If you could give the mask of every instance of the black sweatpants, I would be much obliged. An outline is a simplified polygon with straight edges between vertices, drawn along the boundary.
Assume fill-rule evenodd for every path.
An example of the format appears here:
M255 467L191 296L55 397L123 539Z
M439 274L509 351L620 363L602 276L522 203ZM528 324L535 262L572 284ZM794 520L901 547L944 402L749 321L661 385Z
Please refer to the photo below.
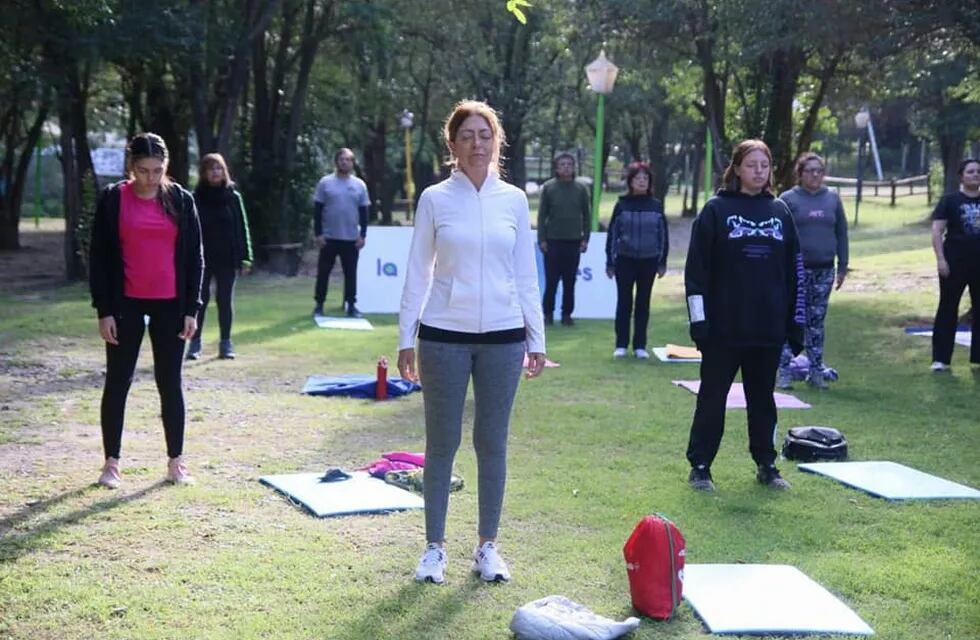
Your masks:
M980 267L970 269L952 265L949 277L939 277L940 296L935 319L932 339L933 361L950 364L954 347L959 307L963 292L968 287L973 312L972 316L970 358L971 363L980 364L980 300Z
M553 317L555 306L558 283L562 283L563 292L561 313L563 317L570 317L574 309L574 290L581 253L581 240L547 240L547 250L544 254L545 280L545 287L542 306L545 317Z
M630 320L632 315L634 324L633 349L646 349L651 294L658 267L658 259L631 258L620 256L615 261L615 276L617 288L617 304L615 322L616 348L628 348L630 338ZM635 289L635 311L634 308L634 287Z
M125 298L119 315L116 319L118 346L106 343L107 369L101 405L101 423L104 449L106 457L120 458L125 407L146 326L143 315L149 316L149 331L153 354L155 380L160 397L168 457L173 458L182 455L185 421L185 408L181 385L181 372L185 342L178 336L178 328L184 324L176 300L142 300Z
M314 299L318 305L322 305L326 297L329 278L337 257L340 257L341 265L344 275L344 293L343 298L345 303L356 303L356 278L358 251L353 240L350 241L327 239L324 246L320 248Z
M724 430L726 399L737 371L741 369L747 408L748 431L751 456L758 466L774 464L776 453L773 442L777 421L777 415L773 392L781 347L735 347L713 344L702 344L701 382L687 450L687 457L692 466L702 465L710 467L718 451Z
M218 311L220 334L220 340L229 340L231 336L231 330L233 319L233 300L237 271L233 268L212 270L206 266L204 270L201 294L202 303L198 316L198 329L193 339L199 341L203 330L207 307L210 300L211 285L212 277L216 283L216 303Z

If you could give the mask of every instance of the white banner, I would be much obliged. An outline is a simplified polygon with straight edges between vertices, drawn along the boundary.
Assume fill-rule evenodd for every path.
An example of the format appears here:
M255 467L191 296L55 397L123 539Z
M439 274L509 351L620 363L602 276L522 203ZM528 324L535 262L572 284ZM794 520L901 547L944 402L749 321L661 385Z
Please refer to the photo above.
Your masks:
M371 226L358 260L357 305L361 311L368 313L398 313L413 227L377 227ZM591 237L588 251L581 257L575 293L575 310L572 316L577 318L610 319L615 317L616 293L615 281L605 276L605 232L593 232ZM539 285L542 294L544 289L544 276L543 257L540 250L536 249ZM562 290L559 284L555 310L560 310Z

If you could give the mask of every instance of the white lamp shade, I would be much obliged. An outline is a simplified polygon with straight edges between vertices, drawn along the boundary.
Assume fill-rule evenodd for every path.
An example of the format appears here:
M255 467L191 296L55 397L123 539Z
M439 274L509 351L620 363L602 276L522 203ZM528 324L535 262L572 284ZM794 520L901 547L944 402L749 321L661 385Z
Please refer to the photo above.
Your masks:
M399 121L402 128L408 129L413 126L414 115L410 110L405 109L399 116Z
M619 68L607 59L603 50L596 59L585 68L589 83L592 90L597 93L604 94L608 94L612 92Z
M854 120L855 124L858 129L865 129L868 125L870 118L870 114L867 109L862 109L854 116Z

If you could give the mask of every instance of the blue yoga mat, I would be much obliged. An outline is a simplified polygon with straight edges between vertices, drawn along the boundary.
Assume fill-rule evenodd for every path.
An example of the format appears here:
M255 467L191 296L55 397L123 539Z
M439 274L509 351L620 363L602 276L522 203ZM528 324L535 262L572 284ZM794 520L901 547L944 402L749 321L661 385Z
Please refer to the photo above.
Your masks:
M375 399L376 380L375 376L355 375L329 376L315 375L307 379L302 392L303 394L315 396L342 396L366 399ZM398 377L388 377L387 382L387 396L390 398L402 396L421 389L420 385Z
M261 476L259 481L301 504L316 517L390 512L424 508L424 500L417 495L373 477L365 472L354 471L350 479L331 482L320 482L323 473L309 473Z

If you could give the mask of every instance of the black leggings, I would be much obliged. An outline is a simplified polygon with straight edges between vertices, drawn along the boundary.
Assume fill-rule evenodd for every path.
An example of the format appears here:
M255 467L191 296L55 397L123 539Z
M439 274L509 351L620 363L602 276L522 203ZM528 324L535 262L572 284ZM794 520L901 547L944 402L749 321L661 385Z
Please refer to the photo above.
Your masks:
M616 348L628 348L630 339L630 319L632 314L634 322L633 349L646 349L651 294L658 267L657 258L645 259L619 256L615 261L615 276L617 288L617 304L615 322ZM635 288L635 311L634 308L634 286Z
M106 343L107 365L106 376L101 405L101 423L105 457L119 458L127 395L132 382L142 340L146 327L144 316L149 316L149 331L153 354L155 380L161 400L162 416L166 440L168 457L173 458L182 455L185 421L185 408L181 385L181 372L184 342L178 335L178 327L182 326L181 313L175 300L141 300L125 298L116 321L118 346Z
M198 328L193 340L199 341L203 330L207 307L209 303L212 277L216 282L216 302L218 310L220 336L221 340L230 340L234 312L233 307L233 299L237 272L234 268L215 270L205 267L203 278L201 294L202 303L198 316Z
M949 277L939 277L940 297L935 318L932 341L933 353L933 361L949 365L953 353L959 306L964 290L968 288L973 311L972 315L970 361L980 365L980 290L980 267L969 269L957 265L952 267Z
M737 372L741 368L743 388L746 400L750 453L757 465L772 465L777 457L773 441L777 420L777 414L773 391L781 347L734 347L707 343L702 349L702 361L700 367L701 382L687 450L687 458L692 466L702 465L710 467L718 451L724 430L727 396Z

